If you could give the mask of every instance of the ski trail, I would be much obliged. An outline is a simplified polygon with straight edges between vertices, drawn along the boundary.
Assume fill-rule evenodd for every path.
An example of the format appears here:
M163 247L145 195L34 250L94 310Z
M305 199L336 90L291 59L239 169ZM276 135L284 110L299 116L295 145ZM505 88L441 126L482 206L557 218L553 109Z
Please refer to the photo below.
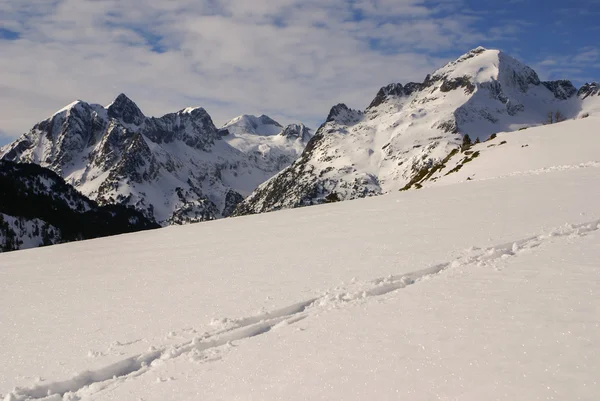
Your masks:
M487 181L491 180L508 178L512 177L529 176L539 175L544 174L561 171L577 170L591 168L600 168L600 161L592 161L571 165L561 165L545 167L532 170L516 171L511 173L495 176L483 178L480 179L475 176L471 176L473 181Z
M474 249L453 260L410 273L373 280L366 284L365 288L352 292L341 291L328 293L322 296L288 306L274 311L239 319L227 320L231 325L225 329L210 333L179 345L155 349L146 353L130 357L94 371L82 372L67 380L41 384L28 388L16 388L4 397L4 401L25 401L29 400L60 401L79 400L82 391L87 388L95 394L109 386L129 378L136 377L149 371L160 361L170 360L185 355L202 352L223 346L231 342L255 337L270 332L282 324L293 324L302 320L319 310L323 310L327 307L349 304L355 301L382 296L435 276L448 269L472 265L485 266L492 264L496 261L512 257L550 241L554 238L583 236L591 232L600 230L600 220L576 225L568 224L549 231L544 234L484 249Z

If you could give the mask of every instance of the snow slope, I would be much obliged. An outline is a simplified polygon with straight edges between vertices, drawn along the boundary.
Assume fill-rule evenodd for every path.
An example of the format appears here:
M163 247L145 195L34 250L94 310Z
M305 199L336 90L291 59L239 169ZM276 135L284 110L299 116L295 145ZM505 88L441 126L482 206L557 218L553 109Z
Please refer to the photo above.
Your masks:
M600 115L596 114L589 117L548 125L534 127L514 132L498 133L495 138L472 146L465 152L456 152L440 164L434 164L428 169L424 179L414 183L414 187L444 185L467 181L482 180L519 175L536 175L552 171L600 167L600 143L598 139L600 122Z
M583 168L542 170L538 175L526 174L398 192L386 196L184 226L0 255L0 391L6 400L135 400L316 400L345 399L464 400L598 399L600 361L598 313L600 243L599 166L590 164ZM591 162L583 151L569 162L575 165ZM576 130L572 138L583 147L589 146Z

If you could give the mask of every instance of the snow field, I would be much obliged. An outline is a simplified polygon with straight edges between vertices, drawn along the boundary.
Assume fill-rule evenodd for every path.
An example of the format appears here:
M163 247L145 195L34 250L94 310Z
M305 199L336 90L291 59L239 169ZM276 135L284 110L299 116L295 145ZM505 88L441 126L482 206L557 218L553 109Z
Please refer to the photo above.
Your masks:
M186 226L0 255L0 315L3 329L0 333L0 391L5 399L123 399L133 394L146 399L197 399L197 392L207 399L255 399L326 399L334 389L352 400L375 394L379 375L407 390L422 379L420 375L397 379L398 369L412 369L410 361L420 356L415 349L407 350L404 363L396 347L382 350L391 360L376 367L371 362L383 360L363 348L385 346L387 334L363 309L389 303L394 311L430 312L421 304L405 299L404 291L421 300L432 284L440 291L458 291L474 298L457 304L452 300L431 296L441 306L467 311L480 301L466 286L482 270L497 277L486 281L489 291L511 279L509 265L532 253L543 255L558 243L576 243L579 238L597 238L598 168L548 172L537 176L519 176L431 188L368 199ZM395 329L433 343L439 340L436 330L423 331L418 316L389 320ZM346 337L338 337L338 347L322 348L322 341L343 327L351 328ZM573 302L587 302L593 294L570 286L563 291L574 294ZM352 332L373 340L373 344L347 341ZM370 366L381 374L358 379L363 366ZM543 313L517 317L524 328ZM459 387L451 381L441 395L455 393ZM593 260L597 253L591 243L584 253ZM459 355L447 354L448 364L461 362ZM339 381L346 379L366 387L342 386ZM596 318L592 313L581 316L589 326ZM448 279L463 274L462 281L449 284ZM594 284L594 271L587 271L587 281ZM431 371L428 379L435 383L441 378ZM268 390L265 380L281 384ZM452 350L452 338L440 345ZM336 361L343 374L336 374L333 365ZM544 264L530 266L533 271L543 269ZM278 363L287 355L299 358ZM508 291L503 298L522 295ZM300 358L303 349L315 352Z

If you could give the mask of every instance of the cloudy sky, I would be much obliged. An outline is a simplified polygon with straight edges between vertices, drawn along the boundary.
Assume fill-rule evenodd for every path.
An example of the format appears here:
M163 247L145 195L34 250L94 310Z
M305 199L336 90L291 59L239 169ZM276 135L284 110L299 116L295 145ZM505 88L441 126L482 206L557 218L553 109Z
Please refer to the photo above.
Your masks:
M132 98L147 115L160 115L189 106L205 107L219 126L239 114L267 114L283 123L300 121L316 127L325 117L333 104L343 102L354 108L365 108L380 87L391 82L421 81L426 74L478 45L501 49L534 67L544 79L569 78L577 84L600 78L600 0L284 0L0 0L0 144L6 143L76 98L93 103L108 104L122 91Z

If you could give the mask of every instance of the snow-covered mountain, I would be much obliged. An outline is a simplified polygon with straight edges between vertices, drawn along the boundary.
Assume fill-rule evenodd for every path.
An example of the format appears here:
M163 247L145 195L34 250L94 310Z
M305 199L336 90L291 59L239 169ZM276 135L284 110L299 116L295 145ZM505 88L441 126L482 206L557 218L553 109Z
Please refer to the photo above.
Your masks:
M133 101L121 94L108 107L76 101L40 123L13 143L0 149L0 158L11 161L35 163L53 170L84 194L102 204L120 204L133 206L163 225L209 220L230 215L237 204L260 184L291 163L306 141L277 136L253 149L236 143L236 139L243 138L246 118L240 118L239 125L229 124L227 129L218 129L207 112L201 108L188 108L158 118L146 117ZM264 123L246 136L256 137L275 133L275 129L268 130L267 125L276 126L279 134L284 128L264 115L259 120Z
M233 119L224 125L223 128L228 129L230 133L236 135L240 134L244 135L249 134L266 136L277 135L285 128L276 121L265 115L258 116L248 115L242 115Z
M265 171L278 172L292 164L303 151L312 135L311 130L302 124L292 124L284 127L269 117L264 115L258 116L243 115L235 118L223 126L221 130L226 130L230 133L223 138L228 144L246 154Z
M242 215L327 202L377 195L401 189L433 166L440 164L452 153L460 148L466 135L473 141L482 141L499 132L513 131L553 121L581 117L596 109L600 102L591 101L599 92L597 83L586 85L578 91L570 81L542 82L534 70L502 52L478 47L427 76L422 83L392 84L382 88L365 111L352 110L342 103L331 109L326 121L318 130L296 162L262 185L238 206L235 214Z
M54 172L35 164L16 163L0 160L0 252L22 249L137 231L159 227L156 223L144 217L139 211L119 205L109 205L101 207L81 194Z
M577 93L577 94L580 98L585 99L589 97L598 96L600 96L600 86L597 82L593 82L591 83L587 83L582 86Z

